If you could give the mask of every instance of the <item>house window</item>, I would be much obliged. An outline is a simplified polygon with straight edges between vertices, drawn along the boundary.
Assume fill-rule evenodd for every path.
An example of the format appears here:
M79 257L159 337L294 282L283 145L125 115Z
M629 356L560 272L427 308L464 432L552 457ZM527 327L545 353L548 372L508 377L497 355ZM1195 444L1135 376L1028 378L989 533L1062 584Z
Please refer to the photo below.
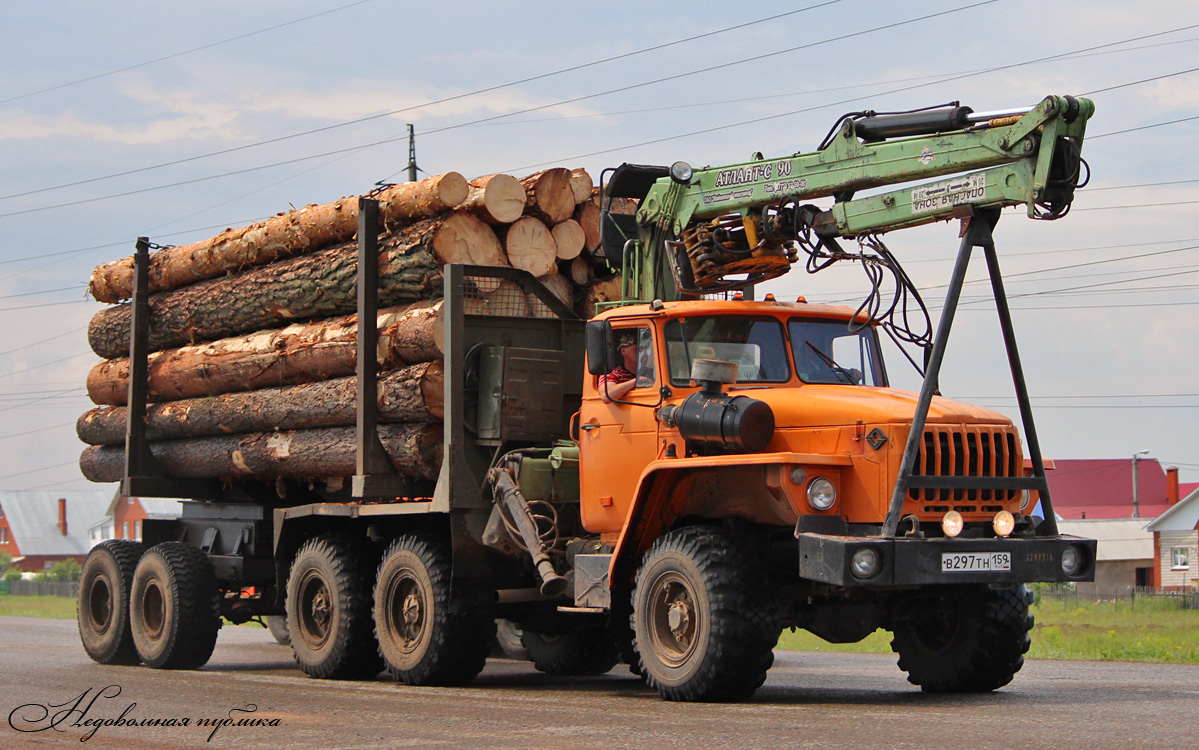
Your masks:
M141 541L142 537L142 522L139 520L134 522L134 539Z
M0 527L0 544L8 544L9 540L8 529L7 527Z
M121 538L126 539L131 539L129 531L129 522L125 521L127 522L122 522L122 531Z
M1172 569L1189 569L1189 548L1172 548Z

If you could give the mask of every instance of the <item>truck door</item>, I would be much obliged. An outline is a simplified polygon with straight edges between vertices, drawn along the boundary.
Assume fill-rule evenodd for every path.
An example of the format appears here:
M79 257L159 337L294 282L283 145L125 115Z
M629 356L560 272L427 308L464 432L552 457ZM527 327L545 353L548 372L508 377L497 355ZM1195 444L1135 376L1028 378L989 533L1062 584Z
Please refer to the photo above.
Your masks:
M580 468L582 520L585 528L591 532L618 531L623 527L639 478L645 466L658 456L658 424L652 407L658 403L661 382L655 337L651 328L644 326L613 328L617 345L630 334L636 343L635 363L626 359L624 354L616 352L613 361L620 363L612 382L620 378L619 370L626 364L633 364L633 368L625 368L635 379L634 387L617 402L605 403L601 395L604 385L599 377L591 376L592 387L585 389L580 415Z

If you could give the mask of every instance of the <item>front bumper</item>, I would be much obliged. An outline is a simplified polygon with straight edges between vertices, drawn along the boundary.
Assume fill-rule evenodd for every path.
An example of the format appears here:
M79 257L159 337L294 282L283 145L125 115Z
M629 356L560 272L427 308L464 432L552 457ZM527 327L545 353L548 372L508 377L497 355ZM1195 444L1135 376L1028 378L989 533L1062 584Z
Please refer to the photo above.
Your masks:
M964 539L932 539L841 536L800 531L797 535L799 550L799 568L801 578L844 587L903 587L917 585L969 583L1015 584L1033 582L1084 582L1094 580L1097 541L1065 535L1055 537ZM944 555L1005 553L1010 555L1010 570L943 570ZM881 558L877 571L868 578L857 577L850 564L858 550L869 547ZM1072 546L1082 559L1074 575L1069 575L1061 568L1062 552Z

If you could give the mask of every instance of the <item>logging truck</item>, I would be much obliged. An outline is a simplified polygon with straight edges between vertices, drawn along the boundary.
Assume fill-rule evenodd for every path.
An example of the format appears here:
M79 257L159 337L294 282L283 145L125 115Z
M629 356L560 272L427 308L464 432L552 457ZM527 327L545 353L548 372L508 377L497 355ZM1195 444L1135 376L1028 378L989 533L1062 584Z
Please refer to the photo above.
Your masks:
M365 198L358 208L355 371L338 393L308 392L300 398L350 404L336 436L353 447L352 460L321 461L332 432L279 428L185 441L159 430L159 421L191 419L146 391L154 322L147 240L138 245L128 317L128 395L120 444L89 448L83 460L90 476L121 480L122 494L188 498L180 519L145 521L141 541L113 540L97 545L83 566L78 613L83 647L97 662L195 669L208 662L221 622L284 615L299 668L314 678L372 679L383 673L410 685L462 685L483 670L499 617L520 628L529 657L540 671L566 675L604 674L622 660L666 700L741 701L763 684L782 628L802 628L832 642L856 642L880 628L891 632L899 666L925 692L991 691L1007 684L1022 666L1032 626L1030 582L1092 581L1096 544L1058 533L992 236L1001 208L1022 205L1034 220L1064 217L1087 169L1080 150L1093 104L1087 99L1052 95L1033 107L981 114L958 105L902 113L843 116L816 151L716 167L622 165L600 177L601 246L596 255L617 272L619 293L586 320L528 271L459 262L436 269L441 297L431 314L440 358L436 377L404 375L436 405L440 432L397 426L393 392L378 371L381 343L377 319L381 271L377 206ZM1001 414L941 396L939 374L968 261L980 249L990 277L1025 434ZM937 326L919 324L923 303L882 234L951 218L964 224L957 260ZM801 261L813 272L836 262L864 264L873 288L859 309L763 295L761 286ZM919 394L892 388L882 354L884 336L923 350L910 360L924 378ZM303 477L272 469L302 455L314 457ZM618 364L634 385L611 394ZM493 291L517 288L511 307Z

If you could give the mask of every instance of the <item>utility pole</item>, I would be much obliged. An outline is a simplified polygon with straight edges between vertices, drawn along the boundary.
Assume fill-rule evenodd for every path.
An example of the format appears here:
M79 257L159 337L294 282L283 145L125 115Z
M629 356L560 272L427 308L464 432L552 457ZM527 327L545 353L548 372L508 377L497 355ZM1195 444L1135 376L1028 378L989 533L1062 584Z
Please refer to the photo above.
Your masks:
M1139 518L1138 472L1138 462L1141 456L1149 453L1149 449L1143 449L1132 454L1132 484L1133 518Z
M408 175L408 182L417 182L417 173L418 169L416 159L414 128L413 124L407 124L409 140L409 152Z

